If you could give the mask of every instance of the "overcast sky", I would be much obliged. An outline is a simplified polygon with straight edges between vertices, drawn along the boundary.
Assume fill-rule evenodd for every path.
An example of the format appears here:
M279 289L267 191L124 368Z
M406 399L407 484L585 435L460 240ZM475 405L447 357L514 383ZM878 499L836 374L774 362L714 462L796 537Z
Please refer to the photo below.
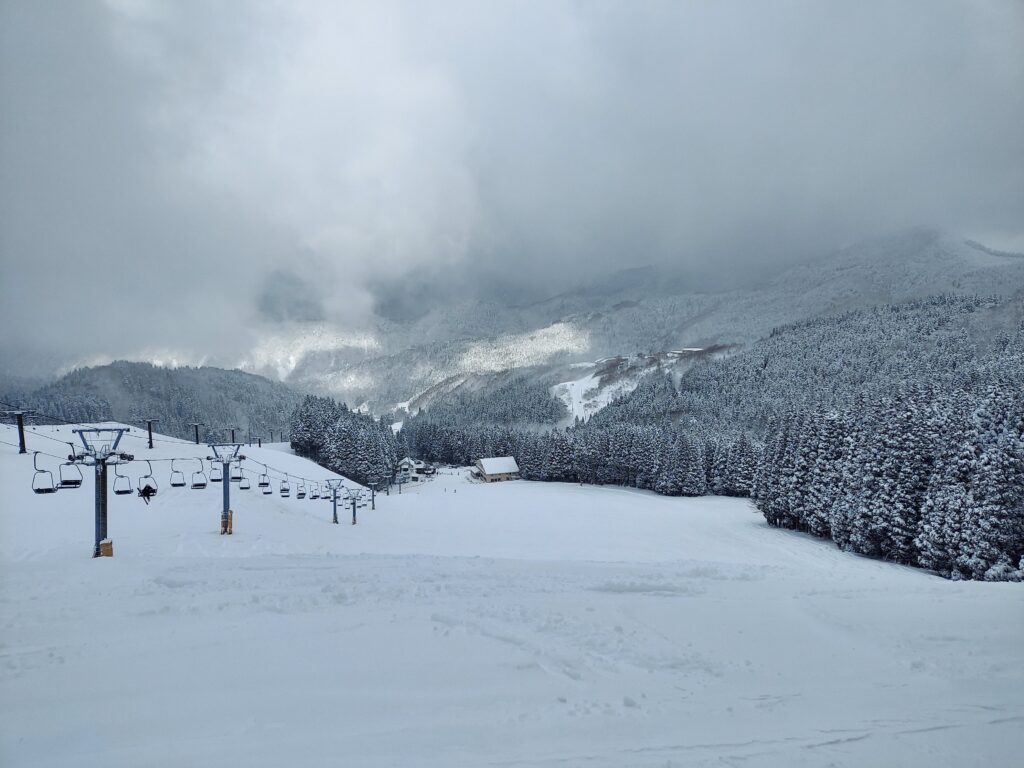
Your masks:
M1001 245L1024 243L1024 4L1018 0L835 2L450 2L420 3L3 0L0 21L0 280L5 350L26 346L59 357L179 348L221 354L250 343L254 322L321 319L359 328L401 275L458 274L463 295L492 295L495 283L525 294L549 291L592 271L664 261L693 264L711 260L729 270L838 245L869 235L915 225L937 226Z

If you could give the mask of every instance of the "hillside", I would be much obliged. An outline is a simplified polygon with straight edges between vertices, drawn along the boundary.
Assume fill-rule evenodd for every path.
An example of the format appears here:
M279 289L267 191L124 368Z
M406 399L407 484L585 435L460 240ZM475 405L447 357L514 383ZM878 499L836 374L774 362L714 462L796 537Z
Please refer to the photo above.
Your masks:
M752 497L770 523L830 538L844 550L930 569L954 579L1024 580L1024 400L1019 393L1024 374L1024 301L942 296L927 300L855 311L780 327L766 338L720 361L700 356L681 373L660 365L642 377L632 390L570 429L539 430L479 417L472 403L430 408L403 422L402 435L413 456L461 464L486 455L515 455L524 479L610 484L647 489L666 495L702 496L710 493ZM526 410L505 402L507 411Z
M531 305L513 306L476 302L440 306L413 321L381 321L373 331L332 345L330 333L318 325L292 325L293 344L284 337L275 340L275 354L262 349L256 370L282 374L294 386L328 394L381 411L415 398L445 380L518 368L549 369L621 355L751 343L778 326L885 303L901 303L938 294L1018 296L1024 289L1024 256L988 249L974 242L930 230L919 229L849 246L766 277L751 278L752 284L728 288L699 275L683 275L668 267L650 267L595 277L576 289Z
M245 372L207 367L164 368L148 364L119 361L108 365L74 370L56 381L29 392L5 393L0 399L37 410L42 414L73 422L114 420L145 427L145 419L158 418L161 432L187 439L193 435L191 422L203 422L206 432L221 440L225 434L214 431L232 425L241 434L253 433L267 438L271 429L277 434L287 427L291 413L301 396L286 385Z

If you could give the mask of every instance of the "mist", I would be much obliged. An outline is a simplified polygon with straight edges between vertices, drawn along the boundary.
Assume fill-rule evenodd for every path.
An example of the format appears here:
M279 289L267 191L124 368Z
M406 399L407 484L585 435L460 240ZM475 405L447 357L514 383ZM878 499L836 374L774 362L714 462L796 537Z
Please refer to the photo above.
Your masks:
M357 333L372 328L377 314L409 317L440 301L538 299L606 271L653 263L725 275L764 269L882 232L923 224L957 232L997 245L1024 239L1024 6L1016 2L700 3L390 3L30 2L4 2L0 11L0 287L6 367L126 355L196 362L240 356L278 323L317 321Z

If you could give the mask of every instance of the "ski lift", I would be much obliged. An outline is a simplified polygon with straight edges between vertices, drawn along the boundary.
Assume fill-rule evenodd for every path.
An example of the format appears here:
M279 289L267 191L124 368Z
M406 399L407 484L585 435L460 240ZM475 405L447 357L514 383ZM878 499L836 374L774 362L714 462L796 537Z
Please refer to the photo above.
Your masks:
M223 471L221 465L211 461L210 482L219 483L223 481Z
M314 482L311 487L309 497L312 501L320 498L319 482Z
M127 495L133 493L131 481L129 476L120 473L118 469L118 463L114 463L115 477L113 483L113 491L115 495Z
M72 489L80 487L83 481L82 473L76 462L76 457L74 445L69 442L68 444L71 449L71 453L68 457L68 461L58 467L58 477L59 480L58 487L62 489Z
M239 482L242 478L242 472L240 464L232 464L230 468L230 472L229 477L230 482Z
M156 495L158 490L158 484L152 473L151 461L147 460L148 471L147 474L140 476L137 486L139 492L144 493L150 497Z
M200 469L197 471L192 473L191 482L191 489L204 489L207 485L207 477L203 470L204 466L202 459L197 459L200 464Z
M52 472L39 468L37 462L38 452L33 452L33 462L35 471L32 480L32 490L38 494L44 494L55 493L58 489L54 482L53 476Z
M259 476L258 481L258 488L263 489L265 494L269 494L271 491L269 490L270 486L270 481L269 477L267 473L267 467L264 463L264 473Z
M78 488L82 485L83 479L82 473L78 465L72 461L62 464L59 468L59 487L63 489L73 489Z
M296 495L297 499L302 499L306 498L307 493L306 488L303 481L300 479L296 489Z
M288 477L286 473L286 479L281 482L279 488L281 497L288 498L290 495L290 485L288 481Z
M172 488L184 487L186 483L185 477L183 472L174 468L174 459L171 460L171 472L169 484Z
M241 490L249 490L251 487L251 482L247 476L245 476L243 471L239 468L240 475L238 489Z

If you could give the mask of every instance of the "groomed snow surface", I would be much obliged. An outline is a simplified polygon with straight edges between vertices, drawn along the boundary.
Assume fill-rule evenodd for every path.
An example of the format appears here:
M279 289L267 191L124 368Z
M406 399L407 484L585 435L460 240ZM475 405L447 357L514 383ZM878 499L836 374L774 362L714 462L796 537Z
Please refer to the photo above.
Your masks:
M846 555L825 542L768 527L745 501L717 498L677 499L628 490L521 482L472 484L465 470L443 470L435 480L378 499L377 510L360 509L359 525L331 525L329 503L235 492L235 535L219 536L220 487L197 491L167 487L167 464L159 464L160 493L148 507L135 497L110 497L110 532L116 557L92 560L92 476L79 488L41 497L30 492L31 459L0 443L0 765L9 766L705 766L1017 766L1024 751L1024 590L1020 584L951 583L918 571ZM328 474L283 451L245 449L258 459L309 478ZM59 444L33 434L29 447L62 454ZM192 445L160 443L153 455L180 455ZM150 453L137 438L125 447L140 457ZM13 429L3 427L0 439L16 443Z

